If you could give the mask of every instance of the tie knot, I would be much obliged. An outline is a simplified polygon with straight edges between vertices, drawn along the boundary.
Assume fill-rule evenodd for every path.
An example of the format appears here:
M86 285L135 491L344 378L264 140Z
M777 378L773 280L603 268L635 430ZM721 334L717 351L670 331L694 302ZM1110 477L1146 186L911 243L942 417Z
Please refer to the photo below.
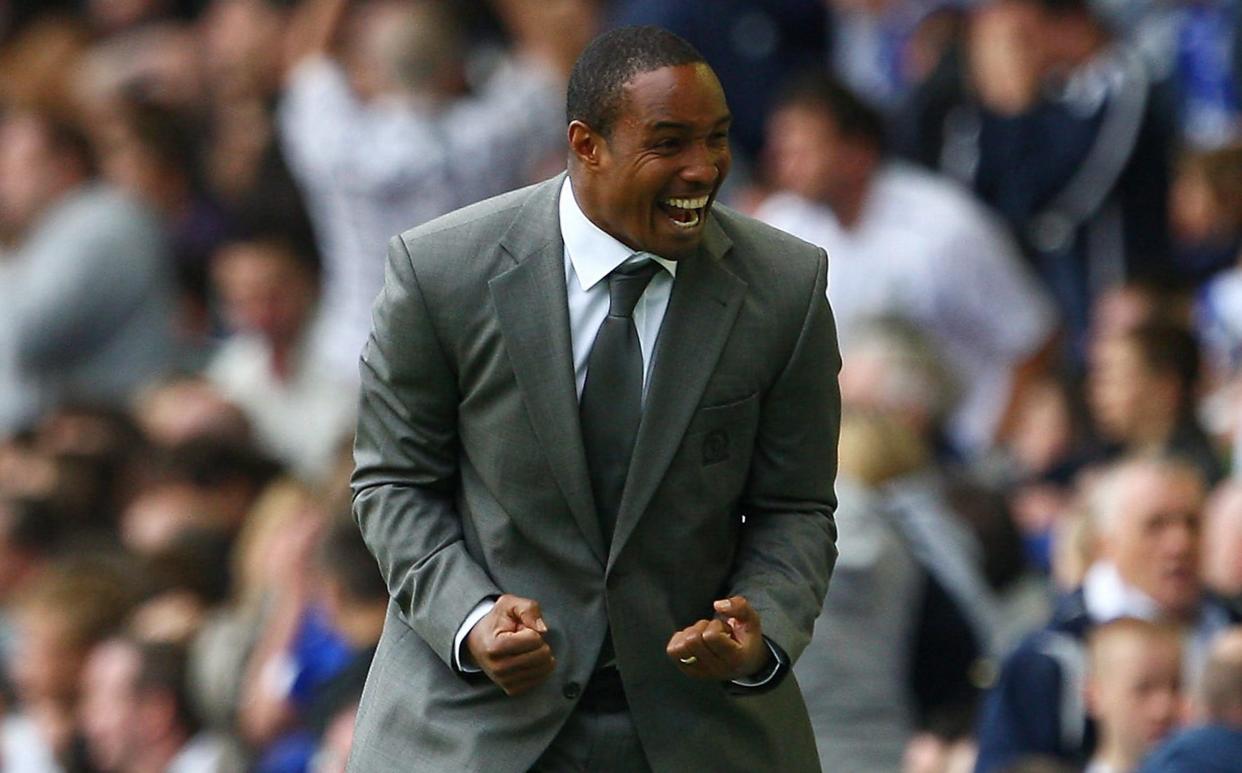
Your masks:
M660 266L651 259L643 262L623 265L613 270L608 276L610 299L609 316L630 317L637 302Z

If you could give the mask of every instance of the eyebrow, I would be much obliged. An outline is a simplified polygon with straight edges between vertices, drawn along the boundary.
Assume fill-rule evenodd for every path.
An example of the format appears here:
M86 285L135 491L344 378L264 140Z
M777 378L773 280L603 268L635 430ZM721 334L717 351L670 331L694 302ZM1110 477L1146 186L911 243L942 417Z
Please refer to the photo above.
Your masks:
M668 130L684 130L692 128L689 124L682 122L664 120L666 121L658 121L651 126L651 130L655 131ZM733 117L730 113L719 118L713 123L713 127L717 127L723 124L731 124Z

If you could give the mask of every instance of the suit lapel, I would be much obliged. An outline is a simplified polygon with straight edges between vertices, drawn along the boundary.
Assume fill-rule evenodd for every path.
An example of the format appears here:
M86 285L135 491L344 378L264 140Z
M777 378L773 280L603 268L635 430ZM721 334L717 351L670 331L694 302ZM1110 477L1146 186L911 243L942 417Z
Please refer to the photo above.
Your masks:
M532 195L500 243L518 263L515 267L491 280L489 285L507 351L536 434L557 483L590 547L602 565L606 557L604 543L594 509L578 415L578 400L574 378L564 263L564 246L560 235L557 205L563 174Z
M658 338L649 388L609 556L608 569L614 563L663 478L719 358L745 294L746 284L725 268L720 260L732 245L714 218L710 219L699 254L679 265L667 311Z

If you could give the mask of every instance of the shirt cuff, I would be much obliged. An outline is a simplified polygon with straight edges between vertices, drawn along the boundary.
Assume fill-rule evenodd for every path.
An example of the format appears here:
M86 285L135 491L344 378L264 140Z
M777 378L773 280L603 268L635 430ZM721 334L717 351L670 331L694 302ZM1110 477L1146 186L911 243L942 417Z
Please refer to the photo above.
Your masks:
M765 635L764 642L772 656L770 667L752 676L731 680L731 683L737 686L747 688L756 688L765 686L774 680L781 671L784 661L784 655L780 648L775 646Z
M453 652L454 666L460 673L479 673L483 670L472 663L468 663L467 654L464 649L465 639L475 625L492 610L496 602L496 598L488 598L478 603L467 616L454 637L454 647Z

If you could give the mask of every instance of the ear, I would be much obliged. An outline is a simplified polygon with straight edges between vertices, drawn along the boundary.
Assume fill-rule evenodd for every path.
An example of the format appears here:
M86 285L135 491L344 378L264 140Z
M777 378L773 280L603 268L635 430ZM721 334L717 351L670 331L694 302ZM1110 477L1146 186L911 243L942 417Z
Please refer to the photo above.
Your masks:
M594 168L598 166L603 155L605 145L605 141L601 135L582 121L574 120L568 125L568 144L573 155L582 166L589 168Z

